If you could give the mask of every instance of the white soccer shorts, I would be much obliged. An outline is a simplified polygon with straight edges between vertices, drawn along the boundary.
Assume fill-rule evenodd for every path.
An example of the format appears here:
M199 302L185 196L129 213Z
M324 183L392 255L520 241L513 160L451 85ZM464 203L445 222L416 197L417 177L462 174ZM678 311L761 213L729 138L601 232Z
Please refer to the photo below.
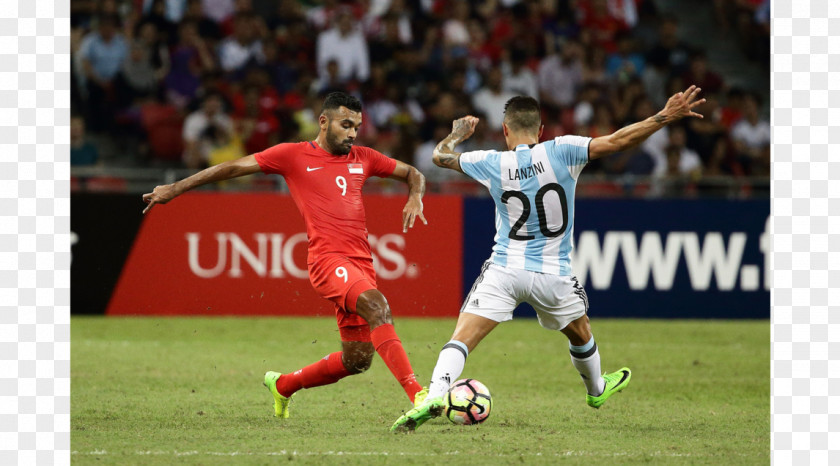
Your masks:
M585 315L588 309L588 299L584 290L575 277L548 274L504 267L487 261L464 302L461 311L481 316L497 322L512 320L514 308L524 301L535 309L540 325L548 330L562 330L571 322Z

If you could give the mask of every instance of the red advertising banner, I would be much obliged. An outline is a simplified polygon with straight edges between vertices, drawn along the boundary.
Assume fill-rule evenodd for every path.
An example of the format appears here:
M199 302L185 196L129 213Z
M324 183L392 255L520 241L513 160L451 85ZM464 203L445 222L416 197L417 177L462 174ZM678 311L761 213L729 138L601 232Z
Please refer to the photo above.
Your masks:
M108 315L333 315L333 304L317 295L309 283L306 263L307 239L303 220L290 196L275 194L196 193L186 194L169 204L154 207L144 220L108 306ZM403 196L369 196L364 197L368 226L379 288L386 297L395 316L455 316L460 308L462 295L462 199L456 196L428 196L424 198L424 213L430 225L424 225L418 220L407 233L402 233L401 212L406 200Z

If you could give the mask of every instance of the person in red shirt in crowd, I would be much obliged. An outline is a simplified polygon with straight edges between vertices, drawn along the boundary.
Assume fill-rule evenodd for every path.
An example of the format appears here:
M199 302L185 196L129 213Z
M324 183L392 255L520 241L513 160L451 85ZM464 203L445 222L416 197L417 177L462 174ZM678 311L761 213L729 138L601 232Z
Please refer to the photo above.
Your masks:
M274 396L275 417L289 418L289 399L297 390L335 383L346 376L362 373L369 368L375 351L380 355L411 401L420 403L425 397L425 391L418 383L406 353L394 329L390 308L385 297L377 288L362 199L362 185L369 176L389 177L403 181L409 186L409 198L402 212L403 232L412 227L418 218L425 224L422 199L425 189L425 178L416 168L386 156L372 149L353 145L362 122L361 104L355 97L339 92L327 94L318 121L321 130L314 141L280 144L257 153L211 167L172 184L159 186L143 196L147 213L155 204L165 204L185 192L202 185L259 172L284 175L293 199L304 218L309 243L307 264L311 283L318 294L334 303L343 351L333 353L310 365L291 373L266 372L263 383Z
M604 48L607 53L613 53L617 51L616 36L618 32L627 30L627 26L623 20L613 15L608 8L607 0L592 0L589 2L582 2L579 6L582 13L582 18L579 25L591 32L593 45Z
M265 147L272 146L278 143L280 126L279 120L274 116L273 112L265 110L261 105L260 89L254 86L248 86L242 94L242 108L237 110L234 114L234 122L244 144L247 153L254 153Z
M682 75L684 82L690 82L697 83L696 85L701 86L709 94L717 94L725 90L725 84L721 76L708 68L708 60L704 51L696 51L691 55L689 69Z

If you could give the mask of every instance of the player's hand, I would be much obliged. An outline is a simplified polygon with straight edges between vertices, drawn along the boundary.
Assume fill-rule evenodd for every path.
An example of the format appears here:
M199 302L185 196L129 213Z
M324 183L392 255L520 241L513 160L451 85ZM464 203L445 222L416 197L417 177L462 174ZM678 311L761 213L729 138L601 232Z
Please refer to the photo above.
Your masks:
M706 102L706 99L702 99L696 100L701 89L695 85L691 85L686 91L678 93L670 97L665 106L663 113L669 116L671 120L678 120L688 116L702 119L703 115L693 111L694 108Z
M419 197L411 196L402 211L403 233L406 233L408 229L414 227L415 219L419 218L426 226L428 223L423 214L423 205L422 201Z
M471 115L466 116L453 121L452 134L456 136L458 142L461 142L467 139L474 133L476 126L479 122L479 118Z
M160 185L155 187L152 193L143 194L142 199L147 205L143 212L145 214L156 204L165 204L176 197L177 194L173 186L171 185Z

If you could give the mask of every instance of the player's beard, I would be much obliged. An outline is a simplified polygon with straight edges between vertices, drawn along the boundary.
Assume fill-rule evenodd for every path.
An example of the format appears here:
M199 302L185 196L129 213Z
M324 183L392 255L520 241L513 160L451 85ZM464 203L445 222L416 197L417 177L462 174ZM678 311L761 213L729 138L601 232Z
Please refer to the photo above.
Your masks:
M330 152L335 155L348 155L352 147L352 140L348 139L341 140L340 138L334 135L332 130L329 127L327 130L326 138L330 147Z

